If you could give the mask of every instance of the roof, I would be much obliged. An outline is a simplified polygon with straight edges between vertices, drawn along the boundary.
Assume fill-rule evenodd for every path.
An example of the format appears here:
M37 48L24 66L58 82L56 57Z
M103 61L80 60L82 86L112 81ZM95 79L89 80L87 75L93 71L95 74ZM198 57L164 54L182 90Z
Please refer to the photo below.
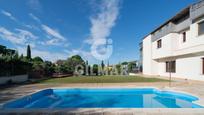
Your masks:
M162 28L164 26L170 22L173 22L177 20L190 11L191 4L190 6L189 4L189 6L183 9L178 13L167 21L162 24L155 29L151 32L142 38L144 39L149 35L154 33L158 30Z

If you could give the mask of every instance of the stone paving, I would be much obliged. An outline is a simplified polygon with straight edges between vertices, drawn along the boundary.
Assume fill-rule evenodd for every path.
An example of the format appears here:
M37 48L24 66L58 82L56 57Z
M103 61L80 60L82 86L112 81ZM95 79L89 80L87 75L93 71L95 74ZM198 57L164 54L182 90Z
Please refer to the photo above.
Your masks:
M182 80L178 79L174 79L174 82L172 82L170 87L168 82L143 83L94 83L72 84L35 84L21 85L17 85L10 87L4 87L0 89L0 103L2 104L10 100L18 98L22 96L30 94L43 89L50 88L60 88L64 87L69 88L126 88L147 87L154 87L163 90L171 90L181 92L183 92L199 97L199 101L195 102L197 103L204 106L204 82L196 81ZM182 114L189 115L204 115L204 109L177 109L165 108L167 109L155 108L146 108L124 109L106 109L97 108L93 109L73 109L57 110L53 110L25 111L18 111L19 113L26 114L43 114L41 113L50 114L81 114L100 114L107 115L111 114L116 115L116 114L129 115L178 115ZM8 111L0 110L0 114L6 114L9 112ZM10 115L11 114L17 112L15 111L9 111Z

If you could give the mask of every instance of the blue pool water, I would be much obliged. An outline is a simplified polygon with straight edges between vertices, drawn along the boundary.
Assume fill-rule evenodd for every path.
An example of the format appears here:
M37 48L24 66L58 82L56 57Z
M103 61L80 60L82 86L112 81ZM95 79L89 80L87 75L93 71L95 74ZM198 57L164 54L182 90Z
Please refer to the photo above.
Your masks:
M4 110L5 109L10 108L22 108L26 109L41 108L47 108L51 109L56 108L201 108L203 107L193 103L193 101L199 100L198 99L198 98L193 96L181 93L172 92L168 91L160 91L156 89L150 88L137 88L133 89L127 88L129 89L48 89L40 91L31 95L26 96L21 98L7 103L3 105Z

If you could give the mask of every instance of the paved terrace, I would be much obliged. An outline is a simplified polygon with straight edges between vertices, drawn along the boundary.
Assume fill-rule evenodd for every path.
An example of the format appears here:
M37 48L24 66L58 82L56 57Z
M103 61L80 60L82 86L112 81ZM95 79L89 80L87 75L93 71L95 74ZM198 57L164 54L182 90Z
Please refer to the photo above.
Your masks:
M204 105L204 82L198 81L184 80L178 79L174 79L173 78L174 82L172 82L170 88L168 82L143 83L94 83L74 84L38 84L18 85L10 87L2 88L1 87L0 94L0 103L4 103L9 100L18 98L22 96L30 94L43 89L50 88L58 88L62 87L73 88L126 88L147 87L155 87L162 90L171 90L176 91L183 92L199 97L200 101L195 102L201 105ZM43 113L62 114L73 113L71 114L77 113L77 115L80 114L99 114L107 115L111 114L116 115L116 114L133 115L178 115L182 114L189 115L204 115L204 109L173 109L169 108L163 109L158 108L154 109L155 108L150 109L146 108L124 109L106 109L96 108L94 109L68 109L59 111L57 110L47 111L47 110L31 112L29 111L24 111L24 114L34 114L38 113L39 114ZM2 115L5 112L0 110L0 114L2 111ZM12 113L12 111L9 112Z

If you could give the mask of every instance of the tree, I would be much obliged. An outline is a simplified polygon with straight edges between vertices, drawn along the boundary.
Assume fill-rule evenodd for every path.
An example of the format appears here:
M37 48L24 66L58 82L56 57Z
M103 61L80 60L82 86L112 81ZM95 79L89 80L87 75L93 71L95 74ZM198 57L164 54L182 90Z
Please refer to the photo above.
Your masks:
M27 74L28 70L29 72L30 63L27 62L20 59L17 51L12 49L9 49L4 46L0 45L0 76L4 76L17 75Z
M88 60L86 60L84 71L85 71L85 75L90 75L89 72L89 67Z
M50 61L45 61L44 63L44 67L45 75L49 76L53 74L55 70L55 65Z
M109 67L109 60L107 63L107 75L111 75L110 74L112 68Z
M116 66L117 74L120 74L121 72L121 64L117 64Z
M45 66L43 62L41 62L37 61L33 63L32 67L32 71L37 72L41 74L44 74L44 70Z
M85 67L85 63L83 59L80 57L82 56L76 55L73 56L67 59L67 62L66 60L65 65L69 67L71 72L74 73L75 69L77 66L81 66Z
M27 59L29 59L30 61L31 57L31 52L30 45L27 45Z
M22 60L23 58L23 54L21 54L19 58Z
M120 64L124 65L128 65L128 62L123 62Z
M104 70L105 65L103 59L101 63L102 70Z
M38 57L34 57L33 60L34 64L36 62L43 62L43 59L41 57L37 56Z
M128 64L128 72L133 72L133 69L136 68L136 62L131 62L129 63Z
M65 63L66 60L57 60L56 63L57 65L61 65Z
M13 57L14 60L18 60L19 58L18 52L16 51Z
M124 73L124 72L128 72L128 64L130 63L126 62L123 62L121 65L122 73L120 71L120 74L125 74Z
M98 66L99 65L95 64L93 66L93 73L96 75L98 75Z
M104 69L105 65L103 59L101 62L101 67L102 71L101 74L104 75Z
M36 73L35 74L34 78L35 77L43 77L44 74L45 76L45 64L42 59L42 57L41 59L38 55L37 57L34 57L32 61L32 72ZM26 58L27 60L27 57Z
M68 73L72 73L71 70L70 66L67 62L67 60L57 60L56 62L57 66L55 66L55 72L60 73L67 74Z
M41 59L38 55L37 57L34 57L32 61L32 71L36 73L37 73L42 76L42 74L43 76L45 72L44 71L45 66L43 62L42 57ZM27 57L26 58L28 61Z
M10 49L6 49L6 55L13 56L16 52L16 50Z
M5 55L6 53L6 46L0 45L0 54Z
M91 71L91 67L92 66L88 65L88 75L90 76L92 72Z

